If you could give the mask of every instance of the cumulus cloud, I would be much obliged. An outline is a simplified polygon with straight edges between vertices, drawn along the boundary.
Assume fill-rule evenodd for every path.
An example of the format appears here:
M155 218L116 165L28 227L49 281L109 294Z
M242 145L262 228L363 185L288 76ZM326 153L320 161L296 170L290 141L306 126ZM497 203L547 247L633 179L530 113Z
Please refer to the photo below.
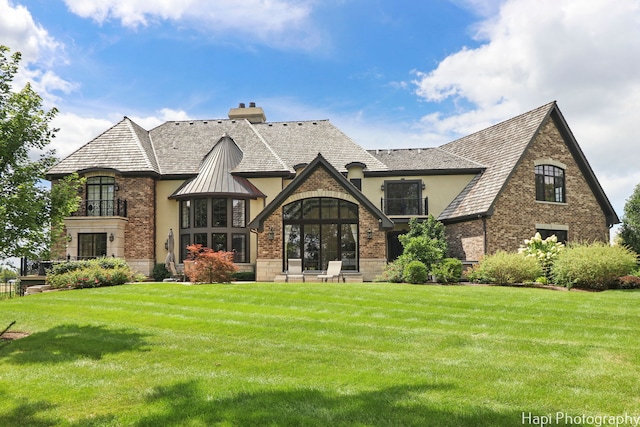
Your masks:
M40 25L34 21L32 16L28 9L21 5L13 5L7 0L0 0L0 43L9 47L12 52L20 52L22 56L19 72L14 79L14 88L18 90L29 82L44 100L45 104L50 106L55 104L58 99L57 93L61 92L68 93L76 88L76 84L65 80L55 73L51 68L55 61L64 62L64 46L53 37Z
M587 2L580 0L507 0L500 5L498 13L487 17L476 28L475 38L481 43L478 48L465 48L443 59L434 70L415 72L416 94L428 102L450 102L455 106L453 113L423 117L423 125L453 136L465 134L556 99L558 104L607 193L616 195L616 209L622 213L618 184L630 176L638 177L629 162L629 158L640 158L640 145L636 141L637 117L635 113L640 102L640 56L636 54L640 49L640 3L634 0L594 0ZM477 3L473 0L459 0L469 5Z
M188 26L209 34L224 35L239 35L250 36L263 43L278 45L296 45L301 48L318 43L318 38L312 35L309 19L311 8L309 0L247 0L243 1L231 0L158 0L154 1L142 0L64 0L70 11L84 18L89 18L101 24L108 21L119 21L122 26L134 29L165 21L170 22L181 27Z

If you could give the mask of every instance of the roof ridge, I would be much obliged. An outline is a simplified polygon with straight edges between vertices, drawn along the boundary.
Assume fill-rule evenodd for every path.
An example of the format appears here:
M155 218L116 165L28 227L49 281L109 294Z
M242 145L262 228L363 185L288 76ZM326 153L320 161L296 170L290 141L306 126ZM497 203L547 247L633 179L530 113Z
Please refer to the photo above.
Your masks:
M483 168L487 168L488 166L484 164L468 158L455 153L450 152L442 149L439 147L433 147L434 150L440 151L442 152L460 159L474 163Z
M149 156L149 154L143 143L140 139L138 134L136 130L136 127L146 133L149 138L149 143L151 143L149 131L145 129L126 116L125 117L128 125L133 134L135 141L141 150L141 152L145 159L148 167L156 172L160 173L158 164L156 163L155 167ZM154 161L155 159L155 153L152 146L149 147L154 155Z
M285 170L292 171L291 167L289 167L275 151L258 131L253 124L248 121L249 120L244 119L255 134L259 139L283 167ZM264 124L263 122L259 124Z

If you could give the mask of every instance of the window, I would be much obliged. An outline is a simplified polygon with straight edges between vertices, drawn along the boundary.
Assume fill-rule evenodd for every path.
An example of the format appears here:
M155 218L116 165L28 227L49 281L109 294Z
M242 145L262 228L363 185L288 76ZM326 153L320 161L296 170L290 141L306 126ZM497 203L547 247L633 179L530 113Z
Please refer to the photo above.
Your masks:
M100 257L105 257L107 254L107 233L78 233L78 259L88 259Z
M362 189L362 179L360 178L352 178L348 180L357 188L357 189L361 191Z
M194 211L194 219L193 223L195 228L202 228L207 227L207 223L208 199L196 199L193 201Z
M115 213L114 209L115 181L115 177L101 176L94 177L88 177L86 185L86 216L113 216Z
M563 203L566 201L565 188L565 176L564 169L551 165L537 165L535 168L536 190L536 200L541 201Z
M190 228L190 214L191 210L190 209L191 203L190 199L185 201L181 201L180 204L181 228Z
M403 180L399 181L386 181L384 185L385 197L383 200L383 206L385 214L390 215L421 215L425 214L421 200L422 196L422 182L418 180Z
M217 251L234 251L234 262L248 262L248 253L249 231L246 227L248 212L248 202L244 199L236 199L221 197L188 199L180 201L180 222L182 230L180 238L180 250L181 262L185 260L187 256L186 246L193 244L199 244Z
M344 200L329 198L309 198L290 203L283 208L285 267L289 258L302 258L304 270L325 270L330 260L342 260L344 270L358 270L358 205Z

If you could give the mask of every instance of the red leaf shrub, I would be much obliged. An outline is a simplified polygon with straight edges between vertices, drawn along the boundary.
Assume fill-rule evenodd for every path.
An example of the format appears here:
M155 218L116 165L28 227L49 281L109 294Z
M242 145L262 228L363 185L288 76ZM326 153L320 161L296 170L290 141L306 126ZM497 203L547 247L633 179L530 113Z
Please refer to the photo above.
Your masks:
M200 283L227 283L231 282L233 273L238 270L237 266L233 263L234 252L216 251L198 244L186 246L189 254L188 258L194 261L193 265L187 273L191 282Z

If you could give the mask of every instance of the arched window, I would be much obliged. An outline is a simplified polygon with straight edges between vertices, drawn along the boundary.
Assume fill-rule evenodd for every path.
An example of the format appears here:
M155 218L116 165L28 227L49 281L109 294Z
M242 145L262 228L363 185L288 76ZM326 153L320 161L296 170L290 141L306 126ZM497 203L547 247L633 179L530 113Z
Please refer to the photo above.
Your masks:
M336 260L342 260L342 269L347 270L358 270L358 205L344 200L331 198L322 198L318 197L299 200L283 206L284 252L284 266L289 258L301 258L304 270L326 270L329 261Z
M565 174L564 169L556 166L546 164L544 165L536 165L535 168L536 190L536 200L541 201L562 203L566 203Z

